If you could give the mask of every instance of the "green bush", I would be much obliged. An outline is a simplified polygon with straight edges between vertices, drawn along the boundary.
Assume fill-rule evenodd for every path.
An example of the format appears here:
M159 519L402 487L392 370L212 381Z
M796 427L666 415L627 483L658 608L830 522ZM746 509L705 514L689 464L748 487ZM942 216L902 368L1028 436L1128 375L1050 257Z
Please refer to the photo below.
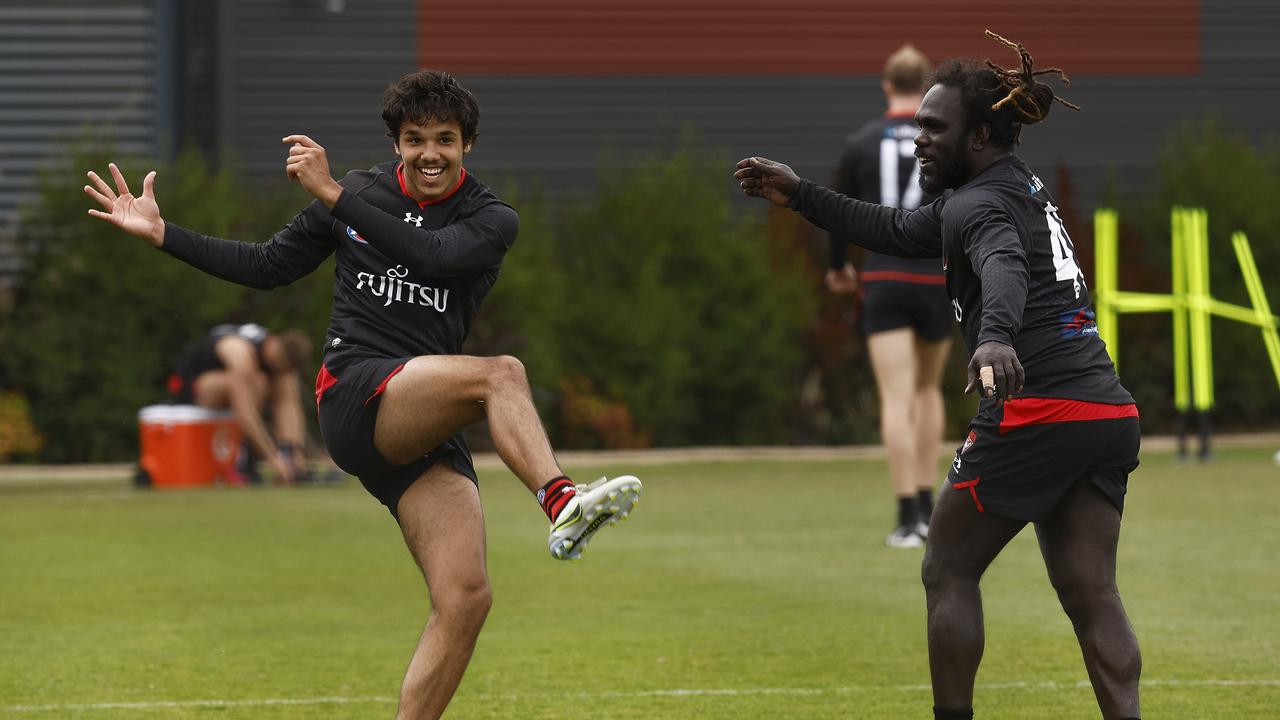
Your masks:
M0 463L19 457L34 457L44 445L45 439L36 429L31 417L29 404L24 396L15 392L0 392Z
M659 445L775 442L790 439L785 416L796 395L805 353L799 342L814 308L810 284L795 259L772 244L757 212L742 212L727 181L728 158L699 148L688 134L670 154L608 164L595 196L578 202L560 200L561 213L553 215L539 198L521 198L522 231L485 311L486 324L507 327L516 340L503 346L523 358L534 382L555 406L550 413L558 437L589 446L652 443ZM565 411L580 407L601 408L582 417Z
M1251 306L1230 239L1234 231L1246 232L1273 312L1280 312L1280 229L1280 154L1274 146L1260 149L1244 137L1231 133L1215 118L1184 124L1165 139L1157 163L1158 181L1153 191L1142 197L1117 200L1122 227L1131 237L1122 237L1121 290L1169 292L1172 206L1202 207L1208 210L1210 285L1214 298L1240 305ZM1215 378L1215 421L1222 426L1254 429L1262 425L1274 426L1280 414L1280 394L1258 328L1215 317L1212 330ZM1173 425L1171 324L1169 314L1121 317L1121 376L1142 404L1145 426L1169 431Z

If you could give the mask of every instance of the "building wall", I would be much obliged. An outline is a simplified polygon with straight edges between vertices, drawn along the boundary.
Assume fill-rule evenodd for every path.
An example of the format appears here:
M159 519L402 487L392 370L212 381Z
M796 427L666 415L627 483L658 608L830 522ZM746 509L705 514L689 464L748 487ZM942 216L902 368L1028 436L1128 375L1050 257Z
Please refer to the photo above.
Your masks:
M389 156L378 113L381 89L401 73L420 65L449 69L477 94L482 106L481 137L468 162L474 172L493 183L511 179L553 193L590 191L609 154L663 149L689 125L728 159L758 153L789 162L802 174L821 180L831 175L843 136L884 107L877 80L884 56L908 40L936 58L955 55L987 56L1012 65L1017 56L981 35L987 26L1029 46L1041 67L1062 66L1075 81L1061 93L1084 109L1078 114L1058 105L1045 123L1025 130L1021 152L1051 185L1064 167L1073 179L1079 204L1086 209L1100 201L1109 178L1128 190L1150 183L1157 146L1170 128L1211 111L1257 140L1272 132L1264 107L1280 102L1280 78L1267 71L1280 57L1273 35L1280 26L1280 4L1267 0L1083 0L1073 3L1013 3L985 0L960 6L946 0L926 0L896 9L868 0L797 0L780 13L775 3L734 0L559 0L547 3L507 0L444 3L433 0L339 1L342 12L330 12L331 0L232 0L225 44L224 141L254 173L269 177L284 162L274 140L295 129L310 133L330 150L338 166L366 165Z
M1280 61L1280 4L1270 0L1084 0L1074 3L1016 3L988 0L958 6L946 0L922 0L909 12L864 0L795 0L784 13L759 0L555 0L480 0L449 4L431 0L235 0L193 4L167 0L46 0L39 2L0 3L0 225L14 221L16 204L33 192L36 168L58 155L63 140L85 126L111 131L123 153L160 154L166 135L230 157L261 182L282 176L285 134L305 132L327 147L336 169L366 166L391 156L379 110L384 86L420 64L452 70L480 97L481 137L467 164L477 175L496 184L510 179L552 194L589 192L609 155L662 150L689 126L729 160L752 153L776 157L818 181L830 177L844 135L884 107L877 80L883 56L907 40L934 56L969 53L1012 63L1015 56L980 35L988 26L1030 46L1039 66L1061 65L1076 81L1061 93L1084 108L1076 114L1059 105L1045 123L1026 129L1020 151L1051 185L1066 167L1085 210L1100 200L1109 177L1128 190L1150 183L1157 146L1171 126L1211 112L1258 141L1274 132L1269 119L1280 100L1280 77L1268 70ZM158 62L168 46L181 62Z
M261 178L283 177L287 149L279 139L293 133L307 134L326 148L334 168L366 167L391 155L391 144L380 117L383 89L402 74L413 71L417 48L416 26L417 8L413 0L228 0L219 5L218 31L219 59L218 135L220 145L236 162Z
M1028 45L1041 67L1061 66L1075 82L1060 93L1084 108L1077 114L1058 104L1045 123L1026 129L1020 151L1051 185L1060 166L1070 171L1081 206L1098 204L1110 177L1123 189L1137 189L1153 180L1152 167L1159 144L1173 126L1212 112L1257 140L1274 132L1264 108L1280 104L1280 78L1264 70L1279 61L1280 4L1265 0L1216 0L1210 3L1152 0L1064 3L965 2L963 14L942 0L911 4L926 11L916 16L882 9L883 3L806 0L800 4L818 20L800 23L762 21L751 28L705 18L683 23L681 3L610 3L654 9L648 21L619 19L611 31L621 39L635 27L655 30L652 74L634 54L610 64L590 56L576 61L577 72L558 55L525 66L560 70L556 75L529 74L514 57L503 65L483 52L482 23L432 26L424 9L420 60L427 64L456 65L483 102L483 136L472 165L523 178L539 177L550 188L590 186L602 147L650 149L670 143L681 126L696 126L707 144L722 149L729 159L757 153L788 162L802 174L820 180L831 176L843 136L884 108L877 77L885 55L903 41L910 41L936 58L955 55L984 56L1012 65L1017 56L981 36L988 26ZM533 54L542 38L539 26L488 30L498 41L509 37ZM475 49L469 58L461 48L435 53L431 39L435 33ZM724 53L698 61L683 32ZM567 13L550 24L569 36L574 20ZM688 64L669 64L667 53L687 59ZM584 22L581 34L603 29ZM484 0L491 5L512 5L512 0ZM565 0L557 8L587 4ZM727 4L705 0L697 7ZM761 3L726 3L756 7Z
M66 154L68 140L89 133L110 137L122 154L150 154L156 150L157 124L162 112L157 102L156 43L158 17L151 0L43 0L31 3L12 0L0 4L0 233L13 229L19 206L34 196L40 170ZM13 256L0 253L0 271L7 269Z

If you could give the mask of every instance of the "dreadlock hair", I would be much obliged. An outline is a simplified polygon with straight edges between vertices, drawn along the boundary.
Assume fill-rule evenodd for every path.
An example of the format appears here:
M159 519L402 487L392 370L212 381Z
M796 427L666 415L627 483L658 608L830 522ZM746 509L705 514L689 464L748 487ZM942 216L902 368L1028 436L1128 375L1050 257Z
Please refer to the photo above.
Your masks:
M1035 79L1040 75L1055 74L1067 86L1071 81L1060 68L1033 69L1034 60L1024 46L987 30L986 36L1016 51L1020 56L1021 68L1008 70L988 60L981 62L969 59L949 60L938 70L935 83L959 89L970 126L982 123L990 126L990 141L998 146L1007 148L1019 143L1022 126L1039 122L1046 118L1054 100L1076 111L1081 108L1056 95L1050 86Z
M479 110L477 101L470 91L462 87L452 75L444 71L421 70L405 75L385 90L382 115L387 128L387 135L394 140L398 139L401 125L407 121L423 124L427 121L445 122L454 121L458 123L464 144L472 144L478 135Z

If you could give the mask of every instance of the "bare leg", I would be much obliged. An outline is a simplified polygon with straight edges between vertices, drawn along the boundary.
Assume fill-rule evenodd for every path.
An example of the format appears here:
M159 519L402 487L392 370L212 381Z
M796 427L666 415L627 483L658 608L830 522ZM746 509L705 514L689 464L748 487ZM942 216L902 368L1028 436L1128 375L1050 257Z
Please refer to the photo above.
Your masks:
M411 360L389 383L380 402L375 429L375 446L386 459L395 464L405 464L424 454L467 426L486 419L499 455L507 466L534 493L549 481L562 475L534 405L523 365L515 357L421 356Z
M397 720L434 720L440 717L452 698L470 660L479 633L493 601L486 568L484 523L478 493L473 483L447 465L436 463L406 491L399 501L398 514L405 541L424 574L430 594L431 608L427 623L409 665L402 684Z
M916 463L916 490L934 490L938 484L939 462L945 418L945 408L941 391L941 382L951 344L950 338L934 343L915 336L914 341L917 370L915 394Z
M305 427L300 384L296 373L290 372L273 375L270 384L270 396L271 412L277 443L302 449L305 444Z
M914 332L909 327L871 334L868 338L868 347L880 397L881 435L887 451L889 472L895 495L899 498L914 497L917 485L918 449L916 445L917 432L913 428L913 411L916 381L916 362L914 354Z
M246 440L262 459L271 459L275 454L275 444L262 417L262 412L267 403L269 390L266 375L259 371L236 373L225 370L212 370L200 374L192 384L193 401L196 405L212 409L230 409L242 431Z
M1087 483L1080 483L1070 490L1047 521L1037 524L1036 531L1049 576L1064 609L1072 621L1095 694L1105 720L1139 717L1139 681L1141 661L1137 640L1121 601L1116 583L1116 557L1121 515L1097 488Z
M968 493L958 492L946 484L942 489L933 513L929 538L924 558L922 576L926 591L928 618L928 650L935 706L946 708L972 707L974 681L984 648L984 630L979 581L989 564L1026 523L1021 521L978 512Z

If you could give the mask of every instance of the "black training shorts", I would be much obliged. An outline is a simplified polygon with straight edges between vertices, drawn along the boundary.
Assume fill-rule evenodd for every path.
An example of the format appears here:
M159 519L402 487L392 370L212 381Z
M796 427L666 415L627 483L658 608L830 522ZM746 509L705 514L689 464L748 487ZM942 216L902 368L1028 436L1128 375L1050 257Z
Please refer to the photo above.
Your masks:
M1128 476L1139 464L1140 431L1136 406L1102 404L1060 399L1014 398L1001 409L985 399L964 443L958 448L946 480L951 489L970 495L978 511L1030 522L1046 521L1063 496L1077 483L1086 482L1096 485L1119 511L1123 511Z
M449 461L454 469L478 484L477 476L468 447L461 433L455 435L417 460L402 466L391 465L374 447L374 433L379 402L387 384L411 358L370 358L346 361L333 369L323 365L317 378L316 393L320 427L326 448L334 462L345 471L358 477L366 489L398 519L397 507L400 497L425 471L438 461Z
M868 278L867 275L885 274L885 270L864 272L864 289L861 320L863 332L868 335L907 327L912 328L919 337L930 342L938 342L950 337L954 323L951 304L943 284Z

